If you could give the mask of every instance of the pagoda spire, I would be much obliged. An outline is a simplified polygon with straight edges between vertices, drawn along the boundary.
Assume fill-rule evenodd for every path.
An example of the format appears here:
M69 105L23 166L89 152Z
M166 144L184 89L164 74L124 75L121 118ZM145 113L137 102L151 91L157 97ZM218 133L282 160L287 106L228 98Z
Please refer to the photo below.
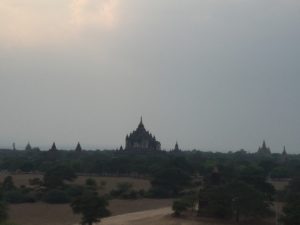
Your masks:
M53 144L50 150L51 151L57 151L56 145L54 141Z
M29 141L28 142L28 143L25 148L25 150L29 151L33 149L32 148Z
M266 143L264 139L263 142L262 148L266 149Z
M287 155L286 148L284 145L283 152L282 154L284 155Z
M75 149L76 152L81 152L82 150L82 148L80 143L79 141Z
M138 128L143 129L144 127L142 115L140 121Z

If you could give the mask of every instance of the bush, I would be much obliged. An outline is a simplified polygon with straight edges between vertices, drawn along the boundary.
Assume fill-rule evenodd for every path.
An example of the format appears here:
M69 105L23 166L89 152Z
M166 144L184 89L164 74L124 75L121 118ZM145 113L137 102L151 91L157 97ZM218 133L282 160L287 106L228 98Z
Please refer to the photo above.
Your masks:
M274 180L274 178L277 179L288 178L289 176L289 171L284 167L278 167L274 169L273 169L270 175L272 179L273 178Z
M175 217L176 216L180 216L182 212L186 211L188 209L188 205L186 201L180 200L175 200L173 203L172 208L174 212Z
M7 204L3 201L1 199L0 204L0 225L1 223L1 222L6 221L8 217L8 209Z
M139 197L139 193L136 191L132 189L133 184L126 182L121 182L123 183L118 183L117 188L112 190L110 193L111 196L114 197L118 197L124 199L135 199Z
M67 195L72 198L80 196L83 192L84 188L80 186L76 186L78 185L74 186L71 186L68 188L66 190Z
M11 190L13 191L9 191L5 192L3 196L4 200L10 203L16 203L14 204L22 203L35 202L36 200L36 199L33 193L25 193L19 190Z
M92 187L97 187L97 183L95 179L91 178L87 178L85 182L86 185Z
M51 204L58 204L69 203L70 201L70 199L68 195L64 191L60 190L50 190L44 197L44 201Z

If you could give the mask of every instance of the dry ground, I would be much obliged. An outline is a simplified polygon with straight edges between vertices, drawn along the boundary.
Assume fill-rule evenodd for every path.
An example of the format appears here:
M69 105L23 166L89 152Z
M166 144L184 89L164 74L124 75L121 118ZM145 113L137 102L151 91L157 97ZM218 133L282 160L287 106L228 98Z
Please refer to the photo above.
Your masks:
M175 218L171 216L171 208L172 200L138 199L140 200L111 200L109 208L112 213L112 217L104 219L100 224L107 225L197 225L231 225L235 223L230 222L226 223L219 221L207 219L196 219L192 220ZM14 205L10 205L10 219L20 225L69 225L76 224L80 219L78 215L74 215L68 204L60 205L52 205L40 202L38 203L30 203ZM150 186L150 182L148 180L120 177L122 178L112 177L92 177L99 185L103 180L106 184L104 192L108 192L115 187L120 182L131 182L135 190L143 189L147 190ZM36 177L42 179L42 175L30 174L13 174L14 183L18 186L24 185L29 186L28 180ZM282 190L288 183L288 181L271 181L277 190ZM78 184L83 184L88 177L86 176L79 176L74 182ZM0 182L2 182L5 177L10 174L0 174ZM276 204L275 208L280 211L282 204ZM250 225L258 225L258 223L250 223ZM246 223L241 223L242 225L246 225ZM270 224L275 224L274 222Z
M172 216L172 211L170 207L167 207L159 209L151 210L115 216L103 219L98 225L234 225L237 223L230 221L223 221L212 219L200 218L194 217L196 216L177 218ZM239 225L270 225L275 223L262 222L252 221L246 222L240 222Z
M69 205L68 204L58 205L54 205L38 202L40 203L31 203L11 205L9 215L10 213L10 220L20 225L71 225L80 221L80 216L74 215ZM137 200L111 200L109 208L113 215L126 214L126 213L142 211L152 209L156 209L164 207L168 207L172 204L172 200L141 199Z
M270 179L269 182L273 185L276 190L281 191L283 190L288 186L290 179L275 180L274 178L274 180Z
M86 179L88 178L92 178L96 180L97 184L100 186L101 182L103 181L106 183L105 188L102 192L108 192L114 188L115 188L118 183L123 182L128 182L133 184L133 189L138 190L142 189L147 190L150 188L150 184L149 180L124 177L109 177L89 176L78 176L76 180L75 179L73 183L84 185ZM20 187L21 185L30 186L29 183L29 179L38 178L42 179L42 175L34 174L0 174L0 182L2 182L6 176L12 175L15 185Z

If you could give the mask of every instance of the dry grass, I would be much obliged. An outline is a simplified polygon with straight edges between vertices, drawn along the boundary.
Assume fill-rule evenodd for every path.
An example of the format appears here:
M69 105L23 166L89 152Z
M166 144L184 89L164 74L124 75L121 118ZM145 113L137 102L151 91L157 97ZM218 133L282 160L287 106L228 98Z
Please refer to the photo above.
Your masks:
M149 180L132 178L120 177L96 177L79 176L74 182L74 183L83 185L84 184L86 179L89 178L93 178L97 183L99 187L102 181L106 183L104 190L100 191L103 193L107 193L117 186L118 183L123 182L128 182L132 184L133 185L133 189L138 190L145 189L143 190L148 190L151 186Z
M143 190L148 190L151 186L149 181L144 179L140 179L123 177L108 177L88 176L78 176L78 178L72 183L84 185L87 178L93 178L97 183L99 187L101 183L101 182L105 182L105 188L100 192L105 193L107 193L117 186L118 183L123 182L128 182L133 184L133 188L136 190L145 189ZM30 186L29 183L29 179L38 178L42 179L42 175L34 174L0 174L0 183L4 180L6 176L12 176L14 181L15 185L20 187L21 185Z
M289 179L285 179L279 180L271 179L269 182L272 184L277 191L281 191L285 189L288 185L289 183Z

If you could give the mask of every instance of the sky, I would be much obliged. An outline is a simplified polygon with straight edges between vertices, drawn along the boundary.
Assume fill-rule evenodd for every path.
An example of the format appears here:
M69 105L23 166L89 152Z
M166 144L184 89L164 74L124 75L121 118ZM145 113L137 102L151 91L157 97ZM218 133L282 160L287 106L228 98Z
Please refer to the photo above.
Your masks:
M85 149L112 149L124 145L126 135L137 127L141 116L147 129L151 131L161 143L163 149L172 149L177 141L182 149L198 149L210 151L235 151L241 149L254 153L265 139L273 152L281 152L285 144L288 153L300 153L300 0L116 0L0 0L0 147L11 147L14 141L20 150L30 141L31 145L48 149L54 140L59 148L74 148L79 140Z

